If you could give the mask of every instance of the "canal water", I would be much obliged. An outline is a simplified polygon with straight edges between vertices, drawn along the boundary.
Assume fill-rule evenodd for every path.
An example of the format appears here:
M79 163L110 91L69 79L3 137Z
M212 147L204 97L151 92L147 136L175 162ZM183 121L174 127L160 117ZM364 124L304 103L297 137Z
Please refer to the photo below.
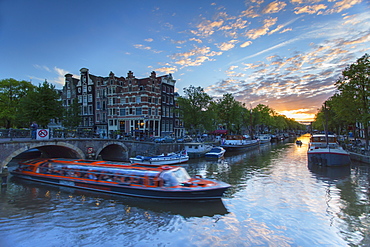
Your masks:
M303 141L303 146L297 146L294 139L278 144L267 144L258 149L248 151L241 153L228 153L224 159L219 161L191 160L184 166L191 175L199 174L205 177L221 180L232 185L222 200L209 202L179 202L143 199L95 193L11 179L7 187L1 189L0 200L0 247L100 246L249 246L370 246L370 210L369 197L370 165L358 164L343 168L332 168L308 167L306 153L308 140L307 136L299 138Z

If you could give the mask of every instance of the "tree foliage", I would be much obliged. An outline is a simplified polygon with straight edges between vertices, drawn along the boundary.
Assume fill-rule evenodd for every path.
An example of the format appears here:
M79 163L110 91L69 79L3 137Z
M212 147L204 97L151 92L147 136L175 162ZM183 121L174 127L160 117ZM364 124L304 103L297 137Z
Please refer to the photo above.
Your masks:
M10 78L11 79L6 79L0 80L0 121L3 123L1 124L7 128L16 127L21 127L21 123L18 118L20 103L21 99L27 95L31 91L36 87L30 83L32 82L22 81L18 81L14 79Z
M33 90L28 92L28 94L20 100L21 112L20 117L25 121L31 122L36 121L39 125L43 126L47 126L51 119L60 119L63 115L63 111L62 102L59 100L60 96L57 90L55 90L55 86L45 81Z
M238 134L240 134L241 130L243 126L243 120L242 115L245 114L244 107L244 105L240 102L236 101L232 95L233 94L224 94L222 98L218 100L217 101L216 106L217 104L217 109L219 122L229 130Z
M319 128L325 120L325 114L328 119L328 130L336 130L337 133L341 133L344 128L347 132L350 126L355 126L357 122L362 124L365 136L366 143L367 147L369 143L369 137L368 133L369 129L370 113L370 58L368 54L365 54L354 63L346 67L341 76L336 82L335 85L339 91L324 103L325 105L316 116L315 123L315 127Z
M210 123L208 116L208 108L210 105L212 98L208 94L204 92L203 88L199 87L190 86L189 88L184 88L184 92L185 96L183 97L178 97L177 101L180 106L179 110L182 117L183 117L185 128L195 133L205 129L205 123Z
M80 115L81 109L79 103L78 105L78 100L76 97L72 102L72 104L65 110L64 115L62 122L64 127L71 128L76 128L81 123L81 119Z
M265 105L261 104L252 109L246 108L244 103L237 101L230 93L224 94L222 98L212 101L212 98L205 93L201 87L190 86L189 88L184 88L185 96L183 97L179 97L177 101L185 126L189 130L201 132L202 130L212 131L218 129L221 125L230 132L228 133L239 134L244 134L249 133L253 136L254 132L258 132L258 134L270 131L272 129L276 132L282 130L286 130L290 127L293 129L304 129L304 126L293 119L289 119L282 115L276 114L273 109Z

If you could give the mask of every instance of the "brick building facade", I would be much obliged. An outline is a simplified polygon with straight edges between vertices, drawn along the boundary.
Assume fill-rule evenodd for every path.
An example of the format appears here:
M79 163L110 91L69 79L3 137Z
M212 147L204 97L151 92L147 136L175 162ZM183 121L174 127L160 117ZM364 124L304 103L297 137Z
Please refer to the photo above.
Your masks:
M137 137L146 136L151 136L156 137L170 135L175 137L179 137L184 135L183 123L175 112L176 105L175 102L175 81L171 74L158 77L154 70L149 77L140 79L135 77L132 71L128 72L126 77L117 77L112 71L107 78L90 74L88 69L82 67L79 79L74 78L69 74L65 75L65 84L63 88L63 103L65 107L69 106L75 97L81 107L81 123L79 128L90 129L102 136L113 134L128 135Z

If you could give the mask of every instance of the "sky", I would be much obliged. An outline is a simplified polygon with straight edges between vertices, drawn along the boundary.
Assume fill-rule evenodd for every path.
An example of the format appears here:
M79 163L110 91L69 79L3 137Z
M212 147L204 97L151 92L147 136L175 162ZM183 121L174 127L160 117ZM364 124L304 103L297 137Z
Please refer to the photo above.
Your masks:
M140 0L136 1L120 0L94 1L32 0L0 0L0 80L9 78L30 81L37 86L46 80L60 90L64 84L64 75L70 73L79 78L80 68L88 68L91 74L106 77L111 71L118 77L126 77L129 70L138 78L146 78L153 70L159 76L171 73L176 81L176 91L184 96L184 88L201 86L207 94L217 99L230 92L237 101L245 103L248 109L261 103L288 117L300 121L312 121L324 101L335 93L335 83L345 68L370 50L370 2L366 0L283 0L279 1L255 0L219 0L215 1L201 0Z

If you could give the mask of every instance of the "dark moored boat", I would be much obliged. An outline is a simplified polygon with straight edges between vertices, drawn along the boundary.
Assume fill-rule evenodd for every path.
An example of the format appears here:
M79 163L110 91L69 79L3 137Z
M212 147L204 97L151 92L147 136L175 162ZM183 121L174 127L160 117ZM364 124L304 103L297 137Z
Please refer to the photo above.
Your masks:
M149 166L141 164L128 164L116 162L58 158L54 159L48 159L42 158L25 161L19 163L19 167L15 170L11 172L13 176L29 180L59 185L82 189L85 189L116 194L149 198L162 199L219 199L230 186L226 183L209 179L204 179L200 177L191 178L183 167L167 166L168 165Z

